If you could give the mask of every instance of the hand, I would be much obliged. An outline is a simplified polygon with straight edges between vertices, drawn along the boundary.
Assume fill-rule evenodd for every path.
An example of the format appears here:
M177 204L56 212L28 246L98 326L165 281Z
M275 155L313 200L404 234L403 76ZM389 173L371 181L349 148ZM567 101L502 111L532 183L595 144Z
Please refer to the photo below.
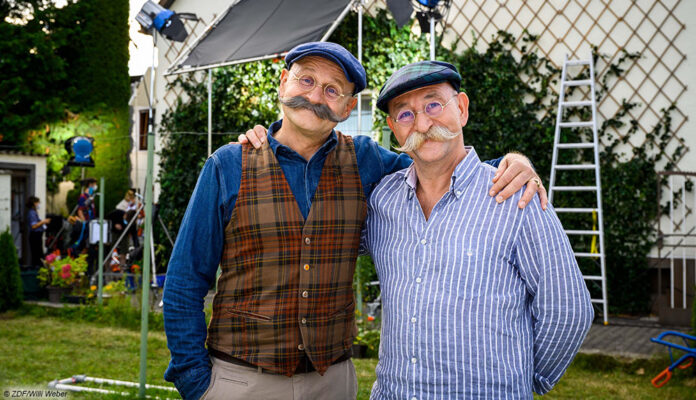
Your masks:
M546 190L541 183L541 180L532 167L530 162L524 155L512 153L508 153L501 162L493 179L494 184L489 191L489 196L496 196L496 202L501 203L523 187L527 183L526 189L518 203L518 207L522 209L530 202L534 195L538 192L542 209L546 210L548 201Z
M46 218L40 222L42 222L42 224L48 224L52 221L51 220L50 218Z
M238 142L241 144L245 144L250 143L257 149L261 148L263 144L267 138L267 129L260 125L255 125L253 129L248 130L245 134L241 134L238 138Z

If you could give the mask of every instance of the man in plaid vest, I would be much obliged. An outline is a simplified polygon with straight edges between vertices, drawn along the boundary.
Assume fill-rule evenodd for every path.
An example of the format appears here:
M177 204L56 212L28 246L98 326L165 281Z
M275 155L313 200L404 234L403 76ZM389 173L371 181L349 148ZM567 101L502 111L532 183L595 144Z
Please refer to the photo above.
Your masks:
M249 140L257 146L233 144L220 148L206 161L186 211L169 264L164 295L164 319L171 361L164 378L174 383L184 399L356 399L357 381L351 358L351 346L356 333L352 281L369 194L382 177L411 165L410 157L385 151L367 136L350 137L333 130L337 123L348 118L357 101L355 95L366 87L366 72L354 56L338 44L317 42L299 45L287 54L278 90L284 118L272 124L261 141L251 135ZM536 175L524 157L514 155L491 163L501 165L497 186L513 181L499 196L500 202ZM206 333L203 300L214 281L218 265L222 266L213 303L213 314ZM527 202L538 188L531 185ZM492 195L501 188L494 186Z

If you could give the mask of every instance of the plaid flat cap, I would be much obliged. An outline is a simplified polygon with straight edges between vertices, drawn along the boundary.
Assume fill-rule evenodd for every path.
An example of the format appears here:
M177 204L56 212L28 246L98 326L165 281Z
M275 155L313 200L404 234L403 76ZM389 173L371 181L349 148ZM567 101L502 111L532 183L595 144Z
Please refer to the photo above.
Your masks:
M308 56L317 56L325 58L339 65L343 71L348 81L354 84L353 96L366 88L366 71L360 63L350 52L340 45L330 42L307 42L299 45L290 50L285 57L286 68L289 70L293 63L302 58Z
M384 112L388 112L388 104L390 100L402 94L415 89L444 82L448 82L453 86L456 91L459 91L461 83L461 77L456 68L451 64L439 61L422 61L407 65L401 68L390 77L381 89L377 101L377 107Z

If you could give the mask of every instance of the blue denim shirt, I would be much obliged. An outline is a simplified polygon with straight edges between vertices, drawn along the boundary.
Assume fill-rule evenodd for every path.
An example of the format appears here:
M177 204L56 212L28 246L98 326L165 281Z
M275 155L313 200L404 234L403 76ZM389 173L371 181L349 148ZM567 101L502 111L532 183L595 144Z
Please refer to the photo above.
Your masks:
M203 309L204 298L213 284L218 266L221 260L224 242L224 230L230 220L240 187L242 151L239 144L231 144L222 147L209 157L202 170L184 216L169 263L164 292L164 321L171 361L164 376L167 381L173 382L184 399L199 399L210 384L211 368L205 343L207 332ZM337 141L336 133L332 132L326 142L308 161L290 148L279 143L272 135L281 127L282 120L272 124L268 131L268 141L282 169L303 216L307 217L326 157L335 148ZM405 153L399 155L384 149L367 136L355 136L354 141L359 174L366 198L382 177L409 166L412 161ZM501 158L488 163L497 166Z

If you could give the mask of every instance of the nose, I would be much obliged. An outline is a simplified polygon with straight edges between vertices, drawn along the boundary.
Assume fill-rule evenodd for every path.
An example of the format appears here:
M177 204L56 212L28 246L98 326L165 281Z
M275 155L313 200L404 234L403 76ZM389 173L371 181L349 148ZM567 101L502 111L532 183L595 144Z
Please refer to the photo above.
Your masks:
M417 132L426 133L433 124L432 119L424 112L420 112L415 115L414 128Z
M319 104L323 103L323 99L324 95L323 90L323 86L321 86L317 84L307 93L307 96L310 101L315 104Z

